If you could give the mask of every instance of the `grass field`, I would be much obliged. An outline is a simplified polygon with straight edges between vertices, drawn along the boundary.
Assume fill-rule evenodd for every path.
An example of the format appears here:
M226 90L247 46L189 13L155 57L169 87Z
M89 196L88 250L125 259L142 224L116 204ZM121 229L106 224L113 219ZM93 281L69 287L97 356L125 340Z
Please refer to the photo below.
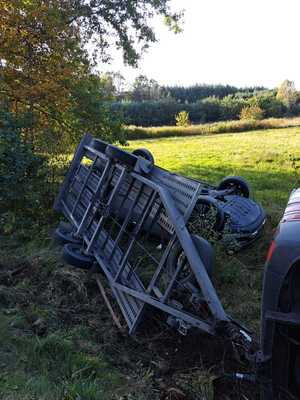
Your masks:
M19 235L2 236L0 250L0 399L7 400L23 399L76 400L112 399L117 400L169 400L256 399L257 393L244 387L213 383L215 377L223 371L224 350L217 344L204 337L184 338L171 331L154 316L134 339L119 333L97 291L94 281L86 277L83 272L76 271L62 264L59 248L49 242L52 226L45 226L35 233L35 240L24 243ZM154 154L157 165L182 174L216 183L226 175L241 175L250 182L254 198L263 204L267 212L268 222L263 236L250 249L233 256L226 255L221 248L216 248L217 262L214 281L225 308L230 314L243 321L258 334L259 328L261 286L264 261L272 230L278 222L285 206L290 190L300 184L300 127L286 129L257 131L245 133L138 141L129 142L129 150L145 146ZM213 397L213 387L219 393Z

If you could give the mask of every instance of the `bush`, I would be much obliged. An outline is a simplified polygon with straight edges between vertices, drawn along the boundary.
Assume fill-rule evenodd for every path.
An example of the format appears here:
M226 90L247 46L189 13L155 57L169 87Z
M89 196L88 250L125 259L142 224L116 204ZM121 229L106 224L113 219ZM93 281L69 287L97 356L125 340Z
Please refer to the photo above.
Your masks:
M3 231L9 232L14 221L18 222L19 217L22 219L27 213L36 214L38 210L42 208L41 199L41 187L44 188L45 168L45 158L39 155L34 154L31 147L24 142L23 133L28 124L25 118L17 120L8 113L2 111L0 114L0 185L1 189L0 198L0 203L1 223Z
M189 114L189 113L185 111L180 111L175 117L176 122L176 126L179 126L184 127L190 125Z
M286 115L287 110L283 103L278 99L276 97L276 93L273 91L266 91L261 93L255 97L255 103L263 110L265 119L266 118L270 118L271 117L276 118L281 117Z
M221 100L220 106L221 104L221 119L224 120L232 120L239 119L239 118L241 111L247 103L246 99L235 97L230 95L225 97Z
M263 117L263 111L258 105L254 104L252 105L246 106L241 110L240 117L241 120L261 120Z

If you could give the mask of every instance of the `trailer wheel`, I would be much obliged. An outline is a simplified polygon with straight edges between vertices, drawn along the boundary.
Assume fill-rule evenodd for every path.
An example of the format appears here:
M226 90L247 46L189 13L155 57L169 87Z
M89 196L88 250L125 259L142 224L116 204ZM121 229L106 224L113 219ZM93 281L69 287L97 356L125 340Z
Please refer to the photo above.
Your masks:
M69 243L64 246L63 251L63 258L65 262L75 267L87 270L91 268L95 260L93 257L83 254L81 245L71 244Z
M147 149L143 148L140 148L135 150L131 153L137 156L139 156L147 160L153 165L155 164L155 161L153 156L151 152Z
M54 232L53 236L55 241L58 243L63 245L69 243L79 244L83 241L80 239L78 239L73 236L73 233L74 227L70 224L63 222L62 222Z
M220 190L233 189L234 194L238 195L242 197L249 198L250 194L250 188L248 184L242 177L236 176L228 176L223 179L219 184L217 189Z
M103 141L99 139L93 139L91 143L91 147L98 151L102 153L105 153L106 149L108 146L108 144Z
M114 146L108 145L105 152L107 156L116 160L123 164L128 165L126 166L134 167L136 163L138 158L134 155L120 149Z
M177 241L173 246L168 257L167 262L167 273L170 279L174 276L176 269L181 265L181 270L178 276L177 282L182 285L194 281L194 274L190 267L189 263L185 254L179 241ZM211 277L213 272L214 264L214 252L212 247L209 242L197 235L190 235L202 261L209 276Z

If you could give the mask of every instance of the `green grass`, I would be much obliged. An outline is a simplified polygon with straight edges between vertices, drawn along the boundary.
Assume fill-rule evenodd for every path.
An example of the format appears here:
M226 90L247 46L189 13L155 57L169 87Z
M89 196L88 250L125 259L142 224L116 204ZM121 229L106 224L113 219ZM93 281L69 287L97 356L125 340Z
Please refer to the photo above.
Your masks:
M112 399L115 394L127 387L127 382L124 375L110 363L106 360L103 354L89 353L80 349L78 337L76 328L68 329L58 329L44 337L39 337L32 332L32 326L19 309L9 310L14 314L8 316L0 311L0 336L1 340L0 355L0 399L28 399L75 400L79 399L86 400L95 400L100 398L106 400ZM88 338L88 330L81 329L80 338Z
M300 117L293 118L272 118L261 120L240 120L224 121L209 123L189 125L184 127L178 126L141 127L133 126L127 126L125 132L129 140L149 139L150 138L156 139L168 137L174 137L176 136L181 137L198 135L211 135L224 133L243 132L261 129L271 129L286 128L300 125Z
M84 273L62 265L59 248L49 242L52 227L47 226L37 232L36 226L29 232L1 237L0 256L0 400L34 400L38 399L61 400L91 400L100 398L106 400L155 400L179 396L176 388L186 394L187 399L213 399L213 378L222 368L223 350L202 337L193 342L189 337L183 338L155 320L135 338L121 336L114 325L92 279L87 279ZM300 128L295 127L286 129L265 130L236 134L223 134L212 136L179 137L129 142L129 150L145 146L154 154L157 165L188 176L217 183L226 175L241 175L251 183L253 198L263 204L267 212L267 225L263 236L249 249L233 256L226 255L222 249L216 246L217 262L213 280L226 311L244 322L258 334L259 327L261 291L264 260L273 229L279 221L291 190L300 184L299 176L300 156ZM41 334L36 331L35 322L41 318L47 331ZM14 277L8 272L25 264L27 268ZM238 399L240 395L226 389L227 398ZM256 400L255 393L247 393L247 398ZM211 357L206 353L209 348L211 352Z
M239 319L245 321L257 334L259 330L261 287L264 261L273 230L278 223L282 214L291 190L300 185L300 127L294 127L285 129L256 131L236 134L224 134L216 136L199 136L180 138L168 138L156 140L133 141L129 142L129 150L140 148L147 148L153 153L157 165L175 172L201 180L205 180L217 184L225 175L238 175L243 177L250 183L252 191L252 197L262 204L267 213L267 223L263 237L250 248L234 256L224 255L222 249L217 249L217 265L215 277L215 285L227 311Z
M296 168L300 166L300 127L287 128L289 129L255 131L236 134L224 134L216 136L173 138L169 138L153 140L142 140L129 142L129 150L146 147L153 153L157 165L175 172L195 178L217 183L226 175L239 175L248 180L252 188L252 192L255 198L263 203L267 210L273 213L274 209L280 210L285 203L290 190L299 182L299 176Z

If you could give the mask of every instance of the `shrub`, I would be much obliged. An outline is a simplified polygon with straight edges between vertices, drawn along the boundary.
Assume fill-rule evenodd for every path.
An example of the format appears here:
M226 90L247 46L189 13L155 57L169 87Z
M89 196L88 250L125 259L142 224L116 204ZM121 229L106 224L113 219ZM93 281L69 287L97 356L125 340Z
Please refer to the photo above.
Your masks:
M39 155L34 154L31 147L25 143L23 135L27 122L23 119L18 121L8 113L2 111L0 114L0 185L1 189L0 198L0 202L1 224L4 231L9 232L14 221L18 222L19 217L22 219L27 213L36 214L38 210L43 208L41 204L41 188L48 187L43 182L45 175L45 158Z
M241 110L240 117L241 120L261 120L263 117L263 111L258 105L254 104L248 106L246 106Z
M190 125L189 114L189 113L185 111L182 111L178 113L175 118L176 122L176 126L179 126L184 127Z
M247 103L246 99L235 97L230 95L225 97L221 100L221 119L224 120L232 120L239 119L240 113L243 108Z
M276 118L281 117L285 115L287 110L285 105L283 104L281 100L276 98L276 93L273 91L265 91L255 97L256 100L256 104L262 109L264 113L264 117L267 118L273 117Z

